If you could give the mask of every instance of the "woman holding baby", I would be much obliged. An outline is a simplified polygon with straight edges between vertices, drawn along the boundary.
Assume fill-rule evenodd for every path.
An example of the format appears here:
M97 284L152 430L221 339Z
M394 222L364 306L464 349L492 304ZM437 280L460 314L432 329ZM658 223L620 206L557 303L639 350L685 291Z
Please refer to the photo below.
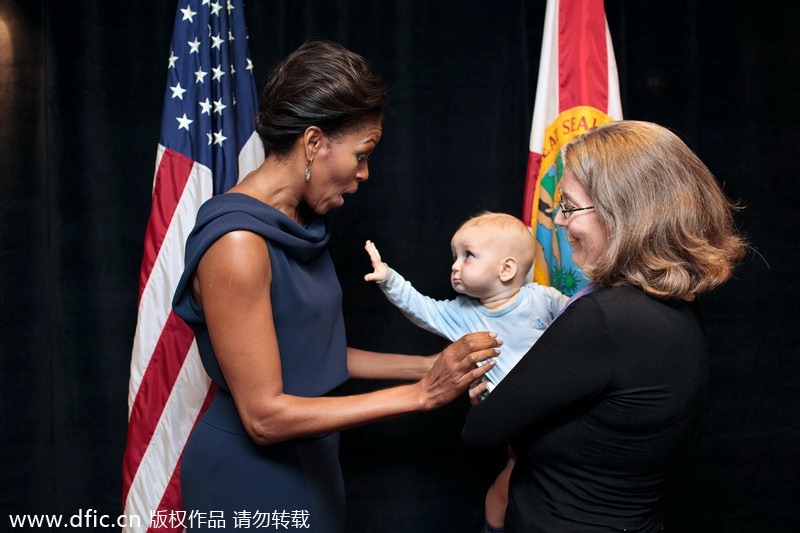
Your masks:
M560 208L553 214L555 223L565 228L576 262L592 282L587 292L568 304L530 351L489 395L470 410L463 432L464 442L480 446L511 445L517 460L510 477L509 500L504 524L489 524L510 532L661 531L663 527L663 497L665 484L678 459L685 453L698 426L707 376L707 348L696 297L726 282L746 247L732 225L733 207L705 165L679 138L658 124L620 120L593 129L564 147ZM470 390L474 399L484 392L482 383Z

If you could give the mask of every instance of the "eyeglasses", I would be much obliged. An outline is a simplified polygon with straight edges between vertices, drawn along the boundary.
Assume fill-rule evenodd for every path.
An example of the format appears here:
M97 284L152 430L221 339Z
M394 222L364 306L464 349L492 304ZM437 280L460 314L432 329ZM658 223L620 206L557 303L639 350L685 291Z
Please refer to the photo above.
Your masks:
M560 210L563 215L565 219L568 219L570 214L577 211L587 210L594 209L594 206L582 207L575 207L569 203L565 203L563 199L559 203Z

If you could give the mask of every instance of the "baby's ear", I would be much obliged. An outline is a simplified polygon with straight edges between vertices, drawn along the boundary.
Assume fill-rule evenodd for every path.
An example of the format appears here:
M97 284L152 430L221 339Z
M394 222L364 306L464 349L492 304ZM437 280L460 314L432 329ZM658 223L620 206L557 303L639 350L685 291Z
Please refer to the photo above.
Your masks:
M509 257L504 258L501 262L499 270L499 279L505 283L510 281L514 279L517 273L518 266L517 261L514 257L509 256Z

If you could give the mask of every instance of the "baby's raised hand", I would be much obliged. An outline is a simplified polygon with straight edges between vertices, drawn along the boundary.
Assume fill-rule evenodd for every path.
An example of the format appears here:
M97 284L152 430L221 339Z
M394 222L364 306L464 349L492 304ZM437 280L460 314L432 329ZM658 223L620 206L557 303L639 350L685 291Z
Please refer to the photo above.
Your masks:
M384 281L387 275L387 266L382 261L379 253L373 242L368 240L365 245L365 249L369 256L372 264L373 272L364 276L365 281L373 281L377 282Z

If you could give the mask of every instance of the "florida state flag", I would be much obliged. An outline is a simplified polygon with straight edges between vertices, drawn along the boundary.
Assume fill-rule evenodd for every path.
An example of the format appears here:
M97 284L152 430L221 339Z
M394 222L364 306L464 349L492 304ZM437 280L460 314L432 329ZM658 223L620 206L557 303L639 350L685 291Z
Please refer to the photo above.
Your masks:
M571 258L571 251L564 230L553 223L560 197L560 183L563 167L559 155L562 146L594 126L622 118L618 79L613 47L604 11L604 0L548 0L530 142L523 213L523 220L534 232L536 243L534 281L557 288L565 294L572 295L586 284L586 280Z

